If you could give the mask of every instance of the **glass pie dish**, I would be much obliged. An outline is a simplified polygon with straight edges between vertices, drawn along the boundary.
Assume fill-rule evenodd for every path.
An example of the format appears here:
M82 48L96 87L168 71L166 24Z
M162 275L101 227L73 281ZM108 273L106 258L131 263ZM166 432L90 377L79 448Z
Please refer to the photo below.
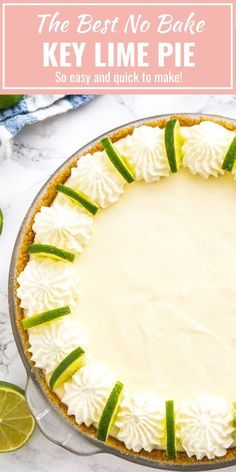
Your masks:
M105 444L95 438L94 433L88 434L86 428L77 427L75 421L69 421L69 418L56 401L51 400L48 395L43 374L40 370L35 368L27 357L22 336L19 329L18 310L18 304L16 294L16 280L18 272L18 262L21 257L21 242L27 238L27 228L31 227L34 216L46 192L54 181L60 181L60 177L68 166L73 164L79 155L94 147L104 136L100 136L78 151L63 164L50 178L39 192L28 211L20 229L12 256L9 278L9 307L12 327L17 347L27 372L28 378L26 390L26 398L33 415L41 432L51 441L80 456L88 456L103 453L109 453L145 466L168 470L203 470L231 466L236 464L236 448L229 449L226 456L212 460L205 459L198 461L193 458L188 458L185 453L180 453L175 461L168 460L164 451L156 450L154 454L144 453L136 453L114 443ZM132 122L110 131L109 133L118 136L126 129L153 122L163 125L172 115L160 115ZM191 120L193 124L204 118L211 118L226 124L235 126L236 121L224 117L201 114L175 114L176 118L185 118Z

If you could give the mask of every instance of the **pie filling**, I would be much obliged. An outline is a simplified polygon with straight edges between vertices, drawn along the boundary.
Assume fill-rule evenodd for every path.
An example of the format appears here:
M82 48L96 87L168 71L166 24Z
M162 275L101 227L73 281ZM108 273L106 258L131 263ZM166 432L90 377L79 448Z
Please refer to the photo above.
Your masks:
M30 249L30 260L18 279L18 295L26 318L39 314L28 329L32 361L44 371L48 382L68 409L68 415L74 415L78 424L95 425L99 439L105 442L109 434L123 441L127 448L137 452L141 450L166 449L170 460L176 458L176 451L181 450L198 459L222 457L233 444L235 390L233 386L233 374L236 363L236 305L235 272L236 208L235 204L236 186L231 174L221 168L229 156L234 175L232 148L233 132L213 122L208 121L181 130L181 170L172 173L176 139L165 148L165 130L143 126L134 130L133 134L115 143L111 160L105 151L81 157L65 185L74 189L74 200L62 187L50 208L42 207L34 221L35 243ZM128 184L125 178L127 172L135 176L135 182ZM93 204L101 210L94 216L88 210ZM85 209L80 203L81 196L90 202Z
M217 394L230 401L235 401L235 393L232 387L232 373L236 364L236 298L235 281L236 253L235 249L236 233L235 181L228 175L209 181L193 176L183 170L169 178L157 183L136 183L129 187L117 203L98 215L94 223L94 232L92 240L77 262L80 281L80 296L76 309L77 319L89 334L89 353L91 360L104 362L122 380L130 394L138 392L152 392L166 399L174 397L175 401L188 401L200 394ZM224 368L224 382L219 382L220 368Z

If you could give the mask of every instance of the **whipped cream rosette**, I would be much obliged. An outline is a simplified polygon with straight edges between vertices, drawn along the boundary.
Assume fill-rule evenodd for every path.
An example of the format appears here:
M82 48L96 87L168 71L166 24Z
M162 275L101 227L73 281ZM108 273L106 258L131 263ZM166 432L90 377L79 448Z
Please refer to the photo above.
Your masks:
M204 459L205 455L208 459L212 459L216 457L221 457L225 455L228 449L233 443L233 439L232 434L234 430L232 426L233 415L232 406L221 398L210 396L202 396L191 402L186 402L181 405L178 412L178 437L184 449L189 457L196 456L198 460Z
M185 141L182 148L183 152L183 166L188 168L194 175L198 174L205 178L212 176L216 177L220 174L224 173L222 166L223 161L234 135L234 133L219 125L213 122L208 121L204 121L199 124L184 129L183 134Z
M33 226L33 230L35 233L35 242L38 242L53 245L73 252L74 251L80 253L83 251L83 246L87 244L91 239L93 219L89 216L82 212L79 208L66 203L61 204L57 203L50 207L42 206L40 212L36 214Z
M47 374L51 373L58 364L72 351L79 346L83 348L87 348L88 339L86 334L78 322L74 322L68 316L66 319L60 320L43 326L32 328L29 334L29 340L30 346L29 350L32 354L32 359L35 363L36 366L45 370Z
M130 398L125 398L122 403L115 424L118 429L117 438L124 442L127 448L138 452L142 449L150 451L159 446L163 446L165 441L164 412L164 402L158 399L154 395L148 394L137 394Z
M56 262L52 260L37 258L28 262L23 272L19 275L18 280L19 286L17 290L17 294L21 301L21 307L26 309L26 314L35 314L58 307L68 305L74 306L78 298L79 284L78 275L76 271L76 267L63 262Z
M90 154L83 155L79 160L76 167L71 169L71 177L68 179L67 184L79 191L81 191L88 196L97 204L103 208L107 207L111 204L117 201L122 193L125 182L109 162L109 160L104 152L97 152L92 155Z
M103 364L95 363L96 364L91 364L81 368L73 377L70 381L64 384L64 395L62 399L63 403L67 405L69 415L74 415L78 424L82 424L83 423L89 426L93 424L97 424L99 420L110 390L114 381L114 377Z
M170 173L168 161L166 154L164 140L164 130L157 127L152 127L144 125L134 129L133 133L125 138L115 143L120 152L127 158L135 170L136 179L140 180L144 179L145 181L150 182L158 180L162 177L168 177Z

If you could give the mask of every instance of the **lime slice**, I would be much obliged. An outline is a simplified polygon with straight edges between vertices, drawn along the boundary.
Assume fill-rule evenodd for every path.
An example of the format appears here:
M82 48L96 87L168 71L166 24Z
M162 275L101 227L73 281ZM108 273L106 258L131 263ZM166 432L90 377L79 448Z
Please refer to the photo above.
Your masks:
M120 155L119 151L115 148L110 139L109 137L102 139L102 143L105 151L108 157L114 166L117 170L128 183L132 183L135 179L134 172L124 157Z
M77 203L90 213L90 214L95 215L99 209L83 192L78 192L76 191L72 188L59 183L56 188L58 192L62 193Z
M28 253L32 255L33 254L40 255L48 257L50 257L69 262L74 262L76 256L72 253L63 249L59 248L55 246L43 244L39 244L35 243L36 244L31 244L28 248Z
M233 427L236 428L236 402L233 402L232 407L233 405Z
M233 171L232 170L235 165L236 157L236 135L235 135L230 145L226 154L222 165L222 169L225 169L229 171Z
M34 419L30 412L26 403L23 390L15 385L5 382L0 382L0 452L8 452L13 451L23 446L29 439L34 429L35 423Z
M2 110L13 107L15 105L22 99L23 95L0 95L0 110Z
M83 366L85 361L84 350L80 347L78 347L65 357L52 373L49 383L51 389L53 390L55 389L70 379L75 372Z
M165 130L165 144L166 152L171 172L176 173L179 169L181 165L182 159L182 149L181 151L182 144L182 140L179 121L177 120L170 120L167 124Z
M175 419L174 404L173 400L169 400L167 401L166 402L166 428L167 448L167 455L169 459L175 459L176 457L176 448L175 427Z
M117 381L112 390L109 396L105 406L102 413L99 423L97 433L97 438L101 441L105 442L114 424L115 419L117 415L118 409L121 401L123 397L123 385L121 382Z
M1 209L0 210L0 235L1 235L3 227L3 213Z
M68 306L64 306L66 307L62 307L55 309L51 310L38 314L25 318L22 320L22 324L24 329L28 329L54 320L60 317L67 315L71 313L70 307Z

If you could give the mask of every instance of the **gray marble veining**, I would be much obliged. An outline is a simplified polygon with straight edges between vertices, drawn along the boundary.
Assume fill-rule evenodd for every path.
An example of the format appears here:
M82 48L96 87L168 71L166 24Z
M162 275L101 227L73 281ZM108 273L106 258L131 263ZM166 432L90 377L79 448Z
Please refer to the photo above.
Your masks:
M10 260L16 236L23 218L35 195L54 170L68 157L78 149L95 137L119 125L136 119L158 114L180 112L200 112L218 114L236 118L236 96L224 95L108 95L99 97L85 107L31 126L21 132L14 141L12 158L0 162L0 206L4 213L4 227L0 242L0 379L14 382L23 387L26 381L26 375L15 345L9 322L7 299L7 281ZM64 470L71 472L78 471L89 472L141 472L145 468L105 454L87 458L79 458L46 440L38 431L36 431L28 444L17 452L0 456L0 469L5 472L54 472ZM236 472L236 467L232 467L228 470Z

